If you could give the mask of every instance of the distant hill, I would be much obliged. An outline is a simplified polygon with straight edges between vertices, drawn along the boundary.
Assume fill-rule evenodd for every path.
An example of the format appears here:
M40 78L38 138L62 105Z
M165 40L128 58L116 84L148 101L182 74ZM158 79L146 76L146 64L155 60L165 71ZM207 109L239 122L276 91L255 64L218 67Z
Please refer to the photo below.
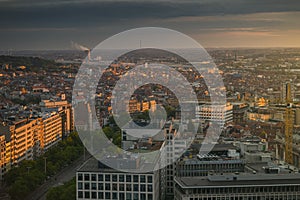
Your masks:
M34 71L43 69L47 68L47 69L51 68L55 68L59 65L54 61L52 60L48 60L36 57L32 57L16 56L9 56L1 55L0 58L0 66L4 65L2 64L7 64L11 65L13 69L16 68L20 66L26 66L26 69L24 70L29 70Z

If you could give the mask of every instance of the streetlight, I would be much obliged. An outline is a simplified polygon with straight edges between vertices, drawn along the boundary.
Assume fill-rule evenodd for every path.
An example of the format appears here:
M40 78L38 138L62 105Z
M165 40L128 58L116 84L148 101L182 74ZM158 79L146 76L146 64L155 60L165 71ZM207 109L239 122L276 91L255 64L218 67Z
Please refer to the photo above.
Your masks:
M29 165L27 168L27 173L28 175L31 168Z
M44 157L44 170L45 176L47 171L47 165L46 167L47 161L46 163L47 157Z

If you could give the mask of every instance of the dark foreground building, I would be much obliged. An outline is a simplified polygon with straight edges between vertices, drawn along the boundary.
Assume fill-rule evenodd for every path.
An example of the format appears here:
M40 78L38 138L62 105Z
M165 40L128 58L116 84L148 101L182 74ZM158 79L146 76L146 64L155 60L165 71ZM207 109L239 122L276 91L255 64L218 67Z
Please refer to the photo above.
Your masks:
M295 200L300 199L300 174L294 173L292 174L247 174L217 175L213 175L206 177L175 177L175 200Z

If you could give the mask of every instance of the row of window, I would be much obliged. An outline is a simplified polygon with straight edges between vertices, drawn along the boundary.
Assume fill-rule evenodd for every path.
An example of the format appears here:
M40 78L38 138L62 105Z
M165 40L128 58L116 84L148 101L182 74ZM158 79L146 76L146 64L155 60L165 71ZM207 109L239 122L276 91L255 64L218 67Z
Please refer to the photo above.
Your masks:
M216 188L200 188L190 189L190 192L196 194L222 194L244 193L267 193L284 192L288 192L286 193L293 192L300 192L300 185L295 185L297 186L291 185L287 186L274 186L254 187L256 186L250 187L236 187Z
M188 199L191 200L279 200L277 199L284 200L296 200L300 198L300 196L299 194L295 195L296 194L290 194L286 195L286 194L279 195L275 195L271 194L272 195L256 196L244 196L226 197L192 197Z
M153 178L152 175L132 175L114 174L86 174L78 173L78 181L96 181L117 182L132 182L139 183L137 182L144 183L151 183L153 182Z
M105 192L88 192L78 191L77 196L78 194L78 199L104 199L123 200L153 200L153 194L149 194L141 193L142 194L136 193L129 193Z
M111 183L113 184L107 183L91 183L87 182L83 183L84 182L78 182L78 189L80 190L84 189L85 190L102 190L125 191L134 191L151 192L153 191L153 187L152 184L147 184L149 185L143 184L123 184Z

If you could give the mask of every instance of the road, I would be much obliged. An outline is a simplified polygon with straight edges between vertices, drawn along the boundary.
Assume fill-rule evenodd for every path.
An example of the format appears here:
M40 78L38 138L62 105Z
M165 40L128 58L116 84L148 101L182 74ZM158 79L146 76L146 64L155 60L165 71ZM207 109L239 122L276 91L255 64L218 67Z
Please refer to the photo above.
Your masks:
M47 192L50 188L55 186L62 185L63 183L68 181L72 179L76 174L76 170L87 160L92 156L88 154L88 155L85 156L85 160L83 155L70 165L66 167L56 175L50 179L48 180L42 185L29 195L28 196L25 200L46 200L46 196Z

